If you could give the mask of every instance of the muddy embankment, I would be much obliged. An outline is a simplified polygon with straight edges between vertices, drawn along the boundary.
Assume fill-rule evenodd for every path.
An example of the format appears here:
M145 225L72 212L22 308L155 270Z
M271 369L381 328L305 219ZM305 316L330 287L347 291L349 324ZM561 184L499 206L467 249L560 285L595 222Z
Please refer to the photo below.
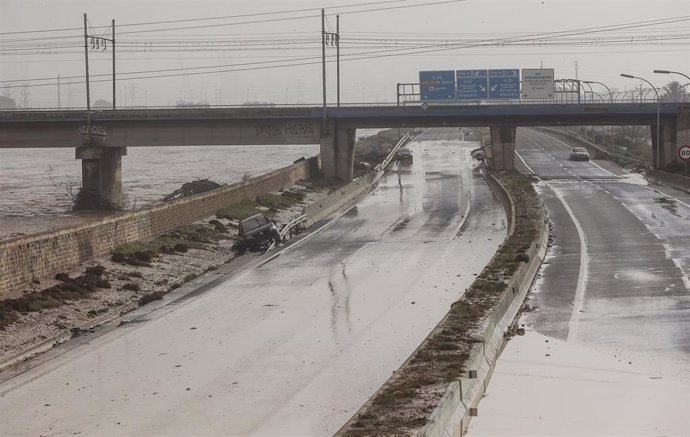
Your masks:
M258 211L271 216L277 223L284 224L303 213L304 207L315 203L328 194L328 188L316 187L309 181L310 162L304 161L244 182L153 206L149 208L108 218L86 225L41 235L29 236L0 245L0 364L16 356L28 356L49 349L52 345L149 302L160 298L202 274L234 260L239 254L233 249L239 220Z

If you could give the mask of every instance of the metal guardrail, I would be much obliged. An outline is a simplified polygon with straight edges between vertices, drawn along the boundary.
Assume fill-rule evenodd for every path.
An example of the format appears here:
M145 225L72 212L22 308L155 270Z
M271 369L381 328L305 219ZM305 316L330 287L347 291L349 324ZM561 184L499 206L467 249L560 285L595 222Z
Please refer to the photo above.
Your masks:
M395 156L395 154L400 147L405 144L411 139L413 135L408 131L398 142L391 150L386 158L378 165L374 168L377 172L382 171L387 167Z
M232 114L244 115L265 114L278 115L284 113L288 115L315 112L323 110L322 105L311 103L303 104L273 104L260 106L226 105L195 107L157 106L119 108L115 110L109 109L92 109L91 114L93 118L150 118L163 115L169 117L174 116L182 118L190 116L201 116L208 117L212 115L224 116ZM637 99L605 101L583 101L579 103L570 101L561 101L537 99L529 100L513 100L471 101L454 100L450 101L404 101L399 105L395 102L368 102L343 104L339 107L328 106L327 111L336 111L342 108L366 108L417 107L421 106L438 107L450 106L471 107L480 107L502 105L512 106L551 105L581 106L585 107L648 104L657 104L657 99ZM36 119L40 118L57 119L84 119L87 112L84 108L45 108L32 108L28 110L18 109L0 109L0 119ZM660 104L687 104L687 101L673 101L661 100Z
M295 231L299 230L301 227L305 228L305 224L309 217L305 214L303 214L283 226L283 227L279 232L281 242L291 238L295 235ZM269 246L267 250L270 250L278 246L274 240Z
M285 240L287 236L291 237L294 235L293 231L297 230L307 221L308 217L306 214L302 214L302 215L296 218L287 224L281 229L279 233L282 240Z

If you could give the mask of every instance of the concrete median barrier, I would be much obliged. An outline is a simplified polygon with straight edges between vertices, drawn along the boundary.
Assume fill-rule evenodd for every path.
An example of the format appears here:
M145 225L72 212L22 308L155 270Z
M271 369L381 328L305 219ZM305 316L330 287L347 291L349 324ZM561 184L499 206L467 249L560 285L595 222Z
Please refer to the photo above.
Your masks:
M498 302L482 322L479 331L475 336L478 341L472 348L466 366L468 377L462 377L457 381L449 384L444 395L432 414L426 426L419 431L418 436L463 436L472 417L478 413L478 405L485 392L501 351L507 340L506 334L516 317L546 253L549 234L548 224L544 217L537 237L531 244L527 253L528 261L520 265L508 283ZM509 193L494 176L488 175L487 181L509 213L508 217L513 219L509 228L509 237L514 230L514 205Z
M313 204L304 207L303 212L308 218L307 223L308 226L320 221L339 209L351 203L361 195L372 189L372 184L364 177L359 177L348 184L339 188L317 202Z
M462 436L467 428L472 417L477 415L479 403L491 378L496 360L506 341L506 335L521 307L527 292L545 255L549 231L543 206L528 179L515 171L508 171L493 175L486 175L486 179L505 209L509 225L508 235L482 272L458 300L452 304L447 314L392 376L336 434L337 436L382 435Z
M678 189L686 192L690 192L690 177L684 176L682 175L655 170L646 170L645 177L649 182L659 185L663 185Z

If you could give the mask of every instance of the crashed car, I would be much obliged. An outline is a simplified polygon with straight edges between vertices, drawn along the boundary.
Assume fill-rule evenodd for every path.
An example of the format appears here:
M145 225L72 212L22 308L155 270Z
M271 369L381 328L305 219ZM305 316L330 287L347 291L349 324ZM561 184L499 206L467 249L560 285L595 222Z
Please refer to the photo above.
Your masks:
M239 222L239 239L237 247L240 251L250 250L251 251L265 250L269 248L272 243L279 244L281 240L279 231L275 223L263 214L255 214Z
M396 157L399 162L404 162L411 163L413 162L413 158L412 151L408 148L401 148L396 151Z
M571 152L569 158L569 159L574 161L579 160L589 161L590 157L589 153L587 151L584 147L574 147Z

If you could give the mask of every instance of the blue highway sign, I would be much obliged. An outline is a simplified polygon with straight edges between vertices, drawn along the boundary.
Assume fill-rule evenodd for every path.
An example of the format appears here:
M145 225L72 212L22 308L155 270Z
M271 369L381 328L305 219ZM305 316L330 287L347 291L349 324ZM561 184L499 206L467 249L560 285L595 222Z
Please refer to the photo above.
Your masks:
M490 69L488 72L489 99L520 99L520 76L519 69Z
M433 100L452 100L456 98L455 85L455 71L419 71L420 94L420 98L422 101Z
M459 70L456 72L457 82L457 98L460 100L480 100L488 98L488 70Z

